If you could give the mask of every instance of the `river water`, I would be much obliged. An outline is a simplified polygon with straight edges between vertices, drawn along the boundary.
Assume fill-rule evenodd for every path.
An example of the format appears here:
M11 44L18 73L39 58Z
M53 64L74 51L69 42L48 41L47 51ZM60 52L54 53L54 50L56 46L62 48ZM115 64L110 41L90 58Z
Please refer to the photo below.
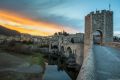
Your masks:
M18 60L14 60L17 58L14 56L14 57L11 55L3 54L8 57L4 57L3 59L5 59L2 61L6 63L2 64L2 66L0 66L2 68L3 64L4 66L3 68L4 68L6 69L1 69L3 71L0 71L0 80L76 80L76 78L78 74L79 70L77 70L77 71L73 69L67 68L67 65L65 64L65 60L58 57L59 58L46 57L48 58L44 57L45 66L42 70L42 66L41 68L40 65L34 65L36 64L32 65L26 64L24 62L24 65L18 66L17 67L5 68L6 67L5 65L11 65L16 63L14 62L18 63ZM2 55L1 59L2 57L3 57ZM11 60L12 58L13 60ZM21 63L23 63L22 61ZM11 56L11 59L10 57Z
M64 61L63 61L59 58L54 59L52 58L47 58L46 60L45 58L45 63L46 65L43 77L43 80L76 80L76 76L77 77L79 71L75 71L77 70L67 68L67 67Z
M72 80L67 73L63 70L63 71L58 69L58 66L56 65L46 65L46 69L44 75L43 80Z

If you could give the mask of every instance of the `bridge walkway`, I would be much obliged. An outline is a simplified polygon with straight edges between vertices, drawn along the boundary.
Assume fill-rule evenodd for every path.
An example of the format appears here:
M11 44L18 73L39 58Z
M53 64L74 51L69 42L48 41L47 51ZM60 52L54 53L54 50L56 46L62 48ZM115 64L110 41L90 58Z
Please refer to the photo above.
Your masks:
M96 70L95 68L96 74L96 76L97 80L120 80L120 51L116 49L110 47L100 46L96 46L96 44L93 48L93 52L95 57L95 66Z

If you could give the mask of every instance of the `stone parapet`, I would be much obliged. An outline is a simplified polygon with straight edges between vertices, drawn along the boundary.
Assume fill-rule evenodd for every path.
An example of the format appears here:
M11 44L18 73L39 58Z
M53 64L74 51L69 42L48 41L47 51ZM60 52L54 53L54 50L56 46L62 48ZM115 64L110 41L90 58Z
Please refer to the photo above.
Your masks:
M90 49L90 50L87 57L85 58L81 69L77 78L77 80L96 80L96 75L95 72L96 74L95 69L95 62L94 58L95 60L94 56L93 49Z
M105 43L102 45L108 46L119 49L120 51L120 42L108 42L110 43Z

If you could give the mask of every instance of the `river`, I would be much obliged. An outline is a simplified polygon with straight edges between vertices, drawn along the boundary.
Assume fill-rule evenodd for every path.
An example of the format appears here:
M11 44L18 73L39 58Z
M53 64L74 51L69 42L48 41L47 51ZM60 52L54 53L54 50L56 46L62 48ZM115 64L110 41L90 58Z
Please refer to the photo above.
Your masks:
M76 78L79 72L79 70L72 69L67 67L67 64L66 66L65 61L60 58L54 58L50 57L48 58L44 58L45 60L45 66L46 64L45 69L43 77L43 80L76 80Z

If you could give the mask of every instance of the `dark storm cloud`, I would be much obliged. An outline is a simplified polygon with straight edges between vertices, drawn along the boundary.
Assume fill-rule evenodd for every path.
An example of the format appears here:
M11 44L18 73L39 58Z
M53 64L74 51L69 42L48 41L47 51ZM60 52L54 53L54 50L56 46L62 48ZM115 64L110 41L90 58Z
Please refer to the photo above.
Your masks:
M62 3L64 1L62 0L0 0L0 9L2 7L3 8L15 10L22 10L27 9L25 10L29 9L33 9L31 10L36 9L47 9L53 7Z
M22 13L29 16L30 14L30 16L33 15L32 17L34 17L34 13L35 15L36 16L40 16L40 11L42 13L46 12L51 8L56 7L58 5L63 3L63 0L0 0L0 8L1 10L5 10L12 11L16 13L20 13L18 14ZM39 10L39 14L38 12Z
M63 1L64 0L0 0L0 9L3 10L1 9L6 10L13 11L13 12L21 14L21 12L23 16L23 14L27 16L31 17L35 18L33 17L38 17L42 14L47 13L45 12L49 11L49 9L56 6L57 5L61 4Z

